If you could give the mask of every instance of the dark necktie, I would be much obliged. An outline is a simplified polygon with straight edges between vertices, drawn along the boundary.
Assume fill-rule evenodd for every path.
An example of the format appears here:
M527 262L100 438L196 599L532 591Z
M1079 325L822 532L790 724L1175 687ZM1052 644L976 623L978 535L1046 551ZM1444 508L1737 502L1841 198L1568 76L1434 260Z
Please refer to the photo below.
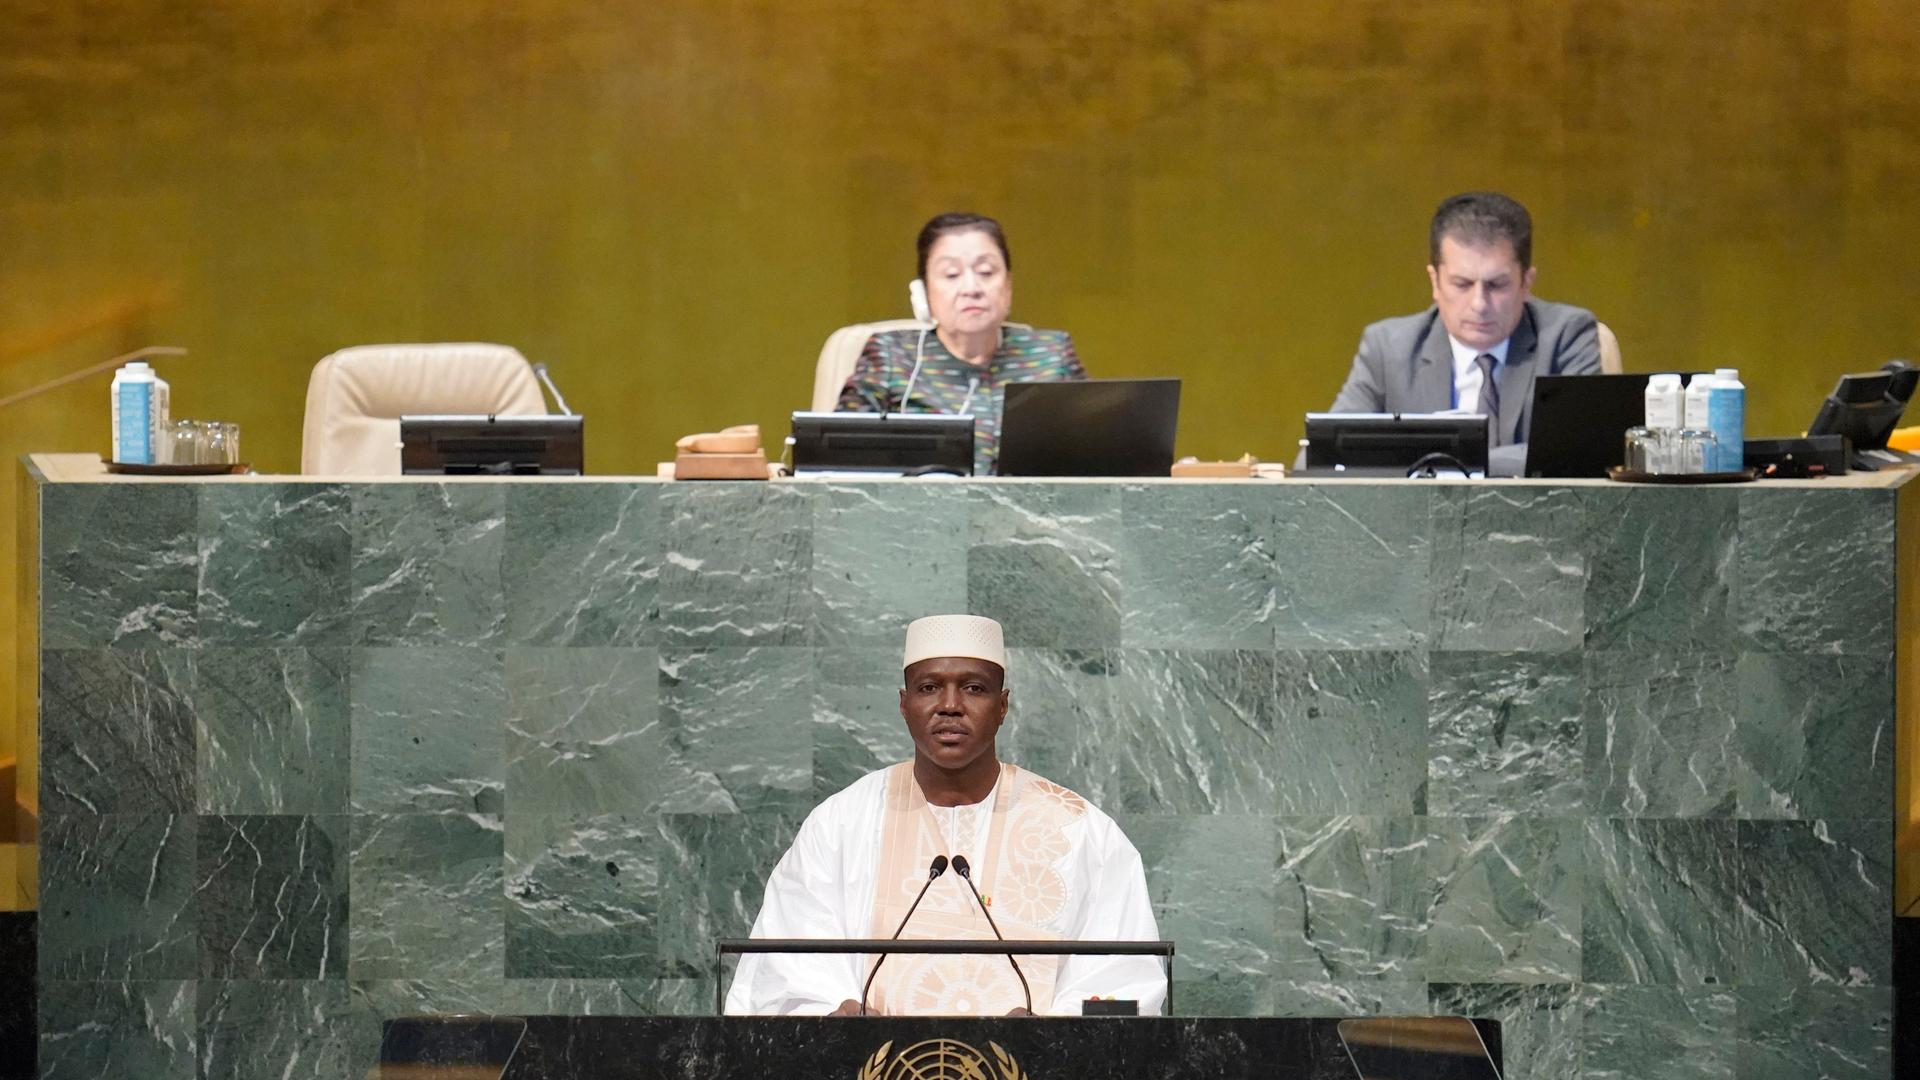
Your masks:
M1499 393L1494 377L1495 359L1492 355L1484 353L1475 358L1475 364L1481 375L1477 411L1489 418L1490 445L1496 445L1500 442Z

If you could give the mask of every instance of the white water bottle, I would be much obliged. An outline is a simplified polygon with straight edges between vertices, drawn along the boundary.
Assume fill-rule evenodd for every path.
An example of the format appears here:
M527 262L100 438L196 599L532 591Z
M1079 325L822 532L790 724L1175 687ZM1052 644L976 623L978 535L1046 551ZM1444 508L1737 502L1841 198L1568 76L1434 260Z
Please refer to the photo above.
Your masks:
M1705 373L1693 375L1687 384L1684 395L1683 428L1687 430L1709 431L1709 395L1715 376ZM1715 451L1709 447L1705 461L1700 464L1704 472L1718 471Z
M1744 469L1744 387L1739 378L1738 369L1720 368L1715 371L1708 393L1707 422L1704 426L1714 433L1716 445L1716 471L1737 472Z
M111 387L112 455L115 462L133 464L155 464L159 421L157 379L149 364L134 360L116 371Z

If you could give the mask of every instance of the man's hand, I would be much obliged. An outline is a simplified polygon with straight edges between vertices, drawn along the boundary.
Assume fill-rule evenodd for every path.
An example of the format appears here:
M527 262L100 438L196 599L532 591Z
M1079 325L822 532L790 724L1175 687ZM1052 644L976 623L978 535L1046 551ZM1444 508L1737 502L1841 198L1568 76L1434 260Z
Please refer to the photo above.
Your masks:
M845 999L829 1016L862 1016L860 1003L853 999ZM869 1007L866 1013L869 1017L883 1015L879 1010Z

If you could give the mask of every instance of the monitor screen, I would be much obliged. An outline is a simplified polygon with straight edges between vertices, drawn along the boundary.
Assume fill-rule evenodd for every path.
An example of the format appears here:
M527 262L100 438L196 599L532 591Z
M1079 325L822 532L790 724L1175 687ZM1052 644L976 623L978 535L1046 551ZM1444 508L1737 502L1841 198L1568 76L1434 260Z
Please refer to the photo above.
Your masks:
M1822 404L1807 432L1809 436L1830 435L1846 436L1855 452L1882 449L1902 418L1907 401L1902 392L1910 396L1913 390L1911 369L1842 375L1833 392Z
M974 419L971 415L903 413L807 412L793 412L791 444L795 475L847 475L892 476L936 474L971 476L973 469Z
M1306 419L1307 447L1305 465L1311 469L1362 469L1382 471L1407 470L1436 454L1450 459L1441 468L1459 467L1483 473L1488 462L1489 426L1486 416L1458 414L1308 413Z
M489 475L515 476L583 474L583 417L577 416L416 415L400 417L402 473L408 475Z

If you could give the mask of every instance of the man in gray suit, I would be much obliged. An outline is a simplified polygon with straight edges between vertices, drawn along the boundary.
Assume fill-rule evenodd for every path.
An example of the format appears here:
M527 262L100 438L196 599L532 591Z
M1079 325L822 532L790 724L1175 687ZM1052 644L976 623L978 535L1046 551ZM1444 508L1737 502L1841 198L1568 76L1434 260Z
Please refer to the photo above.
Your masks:
M1489 474L1517 475L1524 466L1535 375L1599 373L1600 354L1595 315L1584 309L1532 297L1531 217L1519 202L1495 192L1470 192L1442 201L1431 222L1429 275L1434 304L1422 313L1381 320L1365 328L1347 380L1329 411L1431 413L1456 409L1491 416Z

